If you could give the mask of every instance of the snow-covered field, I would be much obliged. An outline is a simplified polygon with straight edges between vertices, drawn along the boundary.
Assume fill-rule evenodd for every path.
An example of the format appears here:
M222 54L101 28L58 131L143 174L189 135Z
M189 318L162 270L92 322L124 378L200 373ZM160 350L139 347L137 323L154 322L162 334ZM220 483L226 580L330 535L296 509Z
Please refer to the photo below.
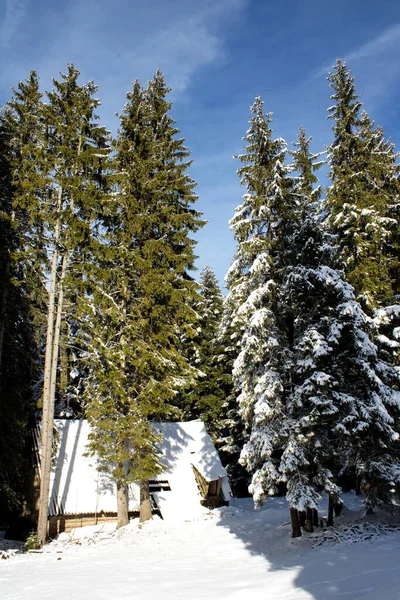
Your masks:
M2 540L0 548L7 549L8 560L0 560L0 597L5 600L122 600L126 599L161 600L179 599L244 600L251 599L280 600L333 599L400 600L400 529L398 523L387 517L382 522L382 515L363 518L361 511L353 512L346 510L334 529L328 529L291 540L287 508L283 499L271 497L265 510L254 512L250 500L233 500L233 506L211 511L204 510L190 521L163 521L157 517L142 526L135 520L127 527L115 532L112 524L75 530L72 535L63 534L40 553L19 554L10 552L18 544ZM347 508L357 511L357 499L349 495L346 499Z

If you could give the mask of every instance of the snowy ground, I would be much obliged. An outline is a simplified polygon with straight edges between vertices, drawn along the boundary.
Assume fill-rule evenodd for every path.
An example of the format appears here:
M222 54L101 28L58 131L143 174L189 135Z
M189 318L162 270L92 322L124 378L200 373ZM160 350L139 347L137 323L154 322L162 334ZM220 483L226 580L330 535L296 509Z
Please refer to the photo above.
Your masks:
M71 535L63 534L38 554L11 553L19 544L2 540L0 545L8 559L0 561L0 597L5 600L122 600L126 599L161 600L210 600L259 600L328 600L333 599L400 600L400 525L395 521L382 515L363 518L355 498L347 495L346 504L349 509L337 522L335 529L327 529L295 540L291 540L287 507L281 498L271 498L263 511L253 512L250 500L233 500L233 506L200 513L192 521L162 521L158 517L142 526L135 520L127 527L115 533L112 525L82 528Z

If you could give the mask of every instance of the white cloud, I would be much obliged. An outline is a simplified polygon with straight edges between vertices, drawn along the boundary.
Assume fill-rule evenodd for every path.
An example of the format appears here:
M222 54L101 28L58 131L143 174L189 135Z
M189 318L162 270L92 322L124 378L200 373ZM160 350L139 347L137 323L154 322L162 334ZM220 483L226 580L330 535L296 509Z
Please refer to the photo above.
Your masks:
M395 91L400 75L400 62L398 58L400 51L400 24L398 23L383 30L380 34L346 54L341 56L355 77L357 90L367 110L370 114L375 111L375 118L379 117L379 108L385 104L386 99L390 98ZM334 59L330 65L326 65L315 73L315 77L327 76L334 68Z
M232 15L240 13L245 7L248 0L214 0L214 2L185 3L186 7L190 6L191 10L181 15L174 18L164 4L159 6L160 11L164 13L165 18L162 24L158 23L156 27L150 27L144 31L137 27L133 33L131 43L125 43L118 54L112 59L126 70L132 69L137 77L142 80L151 77L157 67L165 73L168 83L172 88L175 97L187 89L194 73L201 67L212 63L223 55L224 49L222 37L217 31L217 25L223 20L228 22ZM181 5L178 0L169 5Z
M154 0L144 4L138 0L66 0L52 10L30 16L31 23L25 18L24 29L24 45L14 49L11 39L24 13L22 0L7 0L7 13L1 29L0 46L9 44L8 59L0 72L0 92L26 76L31 68L36 68L44 88L51 86L51 77L58 77L59 71L65 71L65 64L73 61L82 72L82 79L93 79L99 84L104 106L109 106L109 126L113 127L113 113L121 108L121 103L134 78L139 78L144 85L159 67L165 74L167 83L173 88L172 99L185 94L195 73L200 69L224 58L225 51L224 40L224 31L232 21L242 15L249 0L201 0L197 1L177 0ZM35 34L39 28L40 36Z
M23 18L25 14L24 0L6 0L4 16L0 26L0 47L4 48L8 47L14 35L18 28L20 22Z
M400 24L395 24L384 30L381 34L342 57L350 67L356 63L361 61L365 61L365 59L378 60L383 57L387 57L395 70L398 61L397 54L393 54L393 50L398 53L400 44ZM332 62L319 69L315 75L316 77L325 76L333 69L335 59Z
M350 63L363 59L380 55L389 51L390 52L400 44L400 24L395 24L384 31L378 36L360 47L346 56L346 61ZM397 63L397 56L394 56L395 59Z
M173 89L175 95L185 91L189 84L191 77L196 70L203 65L209 64L216 60L222 50L222 45L217 36L210 31L202 20L197 18L190 18L165 28L149 37L139 49L135 49L132 53L128 51L125 57L125 62L131 61L139 75L141 74L145 77L150 77L156 68L160 68L166 75L169 83Z

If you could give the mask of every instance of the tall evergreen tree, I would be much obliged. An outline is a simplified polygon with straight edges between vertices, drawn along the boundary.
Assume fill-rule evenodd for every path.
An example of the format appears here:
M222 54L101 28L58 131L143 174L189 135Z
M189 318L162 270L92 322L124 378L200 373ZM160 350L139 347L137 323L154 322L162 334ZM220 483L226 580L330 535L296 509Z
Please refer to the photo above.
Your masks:
M235 389L232 376L233 364L240 351L240 332L237 326L233 321L232 315L235 311L234 300L233 296L228 295L224 300L222 316L217 338L218 344L218 351L216 358L221 374L218 381L219 385L224 391L224 398L219 415L214 425L215 432L214 437L216 447L228 475L233 494L239 497L248 494L248 488L249 476L245 468L239 462L240 453L245 442L245 428L243 420L239 412Z
M284 165L286 149L284 140L272 138L271 114L263 115L263 101L257 97L251 111L250 127L245 138L247 145L245 154L239 157L243 165L238 171L242 185L246 186L247 192L243 197L243 203L236 209L231 225L238 243L234 260L226 276L228 291L225 324L226 331L231 327L233 342L238 340L239 352L234 364L233 374L241 415L249 430L253 431L259 426L263 427L263 406L271 399L275 399L269 406L271 419L278 430L282 424L281 415L287 388L290 384L291 356L286 339L282 337L277 301L277 292L279 261L285 246L296 204L293 181L289 176L289 169ZM261 483L266 473L260 470L267 447L256 460L255 454L247 451L242 455L242 462L254 476L250 489L257 504L262 502L263 494ZM244 448L249 449L252 443L251 438Z
M141 521L151 517L148 480L162 470L155 447L158 438L149 422L173 412L174 400L179 390L192 383L196 372L182 355L180 333L194 337L195 312L191 307L197 299L197 285L189 275L194 263L194 242L189 235L203 225L199 214L192 206L197 198L194 193L195 183L186 172L190 165L189 154L169 113L172 104L165 98L170 91L159 70L144 91L136 81L127 97L115 146L116 192L113 197L115 211L107 227L104 266L94 289L96 331L107 321L106 339L90 333L90 349L87 362L93 361L91 380L87 390L88 397L87 414L93 425L92 449L116 464L113 474L117 484L118 496L118 525L125 525L128 521L126 486L130 481L141 481Z
M333 119L334 141L328 149L332 185L328 191L326 202L329 226L337 236L346 277L355 288L357 296L368 306L374 308L393 294L393 277L398 261L393 248L394 237L399 225L395 217L395 207L398 203L398 167L396 163L397 156L391 143L384 140L382 129L375 127L365 112L361 113L362 104L355 90L354 80L345 63L338 59L335 70L328 79L334 92L330 97L336 102L329 110L329 118Z
M11 258L12 247L16 240L13 234L13 212L12 205L13 193L12 178L11 155L11 133L9 125L7 122L7 113L3 110L0 116L0 194L1 201L0 220L0 306L0 367L1 362L4 333L6 319L5 318L7 307L8 292L10 284Z
M9 285L18 281L18 285L31 297L31 301L37 308L41 301L42 272L46 261L44 249L43 224L40 207L43 189L46 181L43 166L43 144L41 116L42 106L39 82L36 72L32 71L26 81L19 83L3 114L3 130L8 136L8 163L9 175L8 190L2 200L7 203L4 214L8 213L8 236L2 239L8 240L8 251L4 259L4 268L8 275L4 280L1 299L1 312L6 308ZM0 328L0 355L1 355L2 330ZM1 328L4 322L0 315Z
M248 476L245 470L238 462L240 451L243 445L243 436L244 424L239 414L233 386L232 375L233 362L237 355L235 343L231 340L232 330L224 300L215 275L210 266L205 266L200 275L199 301L194 306L197 316L196 337L185 342L184 346L190 363L200 370L200 377L189 392L181 394L183 413L186 418L199 418L204 421L216 447L222 462L227 471L233 493L241 495L246 494Z
M49 101L44 110L46 129L47 171L51 174L52 184L43 207L47 238L46 245L51 255L49 278L49 292L45 354L43 394L41 485L39 507L38 535L44 542L47 535L47 524L54 412L57 384L59 351L62 325L66 312L66 306L71 307L71 302L67 305L65 301L80 299L79 289L91 270L93 237L101 223L99 219L99 205L102 193L99 177L102 163L107 157L107 133L96 121L95 111L100 101L92 97L97 89L93 82L82 85L78 84L79 72L73 65L68 65L67 74L61 74L61 81L53 80L54 90L47 93Z
M194 387L186 397L186 402L189 406L190 417L203 419L210 433L214 434L214 423L220 414L225 392L220 385L221 369L217 359L220 349L218 343L218 333L222 315L223 303L223 297L215 275L211 268L207 264L201 272L199 282L199 300L194 308L198 316L197 336L192 340L193 350L193 364L203 373Z
M308 216L292 239L292 255L289 268L284 269L283 297L288 299L291 311L295 310L295 360L293 396L295 408L295 421L300 432L299 441L303 449L308 445L307 467L308 477L314 469L316 483L330 493L333 500L337 499L338 489L332 476L340 464L342 473L353 470L362 482L366 505L368 509L380 502L393 501L388 482L398 480L396 464L399 397L396 387L396 373L387 363L379 359L376 346L371 341L374 332L372 324L355 300L354 291L343 279L342 273L338 269L330 236L321 232L315 205L306 202L309 207ZM311 192L310 180L299 162L300 142L298 152L294 154L294 165L300 176L300 197L304 199ZM304 146L303 157L308 159L311 168L313 158Z
M368 319L355 299L351 286L345 282L332 261L333 252L316 219L313 198L313 172L318 165L310 154L306 135L301 131L292 167L287 167L286 176L277 178L273 168L263 188L271 191L271 197L265 195L263 209L248 211L245 223L247 232L256 232L265 243L261 286L257 279L262 254L253 256L244 273L247 295L235 314L244 315L240 354L234 364L234 379L240 394L238 400L250 434L241 454L241 460L252 474L251 491L257 504L263 504L267 495L278 491L280 484L285 483L292 518L294 536L300 534L295 511L317 508L320 490L324 490L337 500L340 492L331 468L340 457L345 469L355 469L363 482L368 507L390 498L389 482L398 480L396 468L396 431L395 424L399 398L393 387L396 375L389 365L379 360L376 349L368 336ZM260 229L260 212L274 235L284 226L284 236L274 240L268 229ZM263 157L261 144L257 152L247 157L250 168ZM242 227L243 214L240 206L232 222ZM247 179L248 201L255 186ZM245 241L250 248L255 247L250 236ZM299 177L289 176L295 168ZM237 255L243 252L240 240ZM277 195L281 202L271 203ZM279 160L278 169L282 174L282 164ZM249 134L253 133L253 119ZM259 135L255 139L266 139Z
M20 511L24 498L24 444L27 434L27 429L32 413L32 365L30 351L33 359L35 355L30 324L29 306L23 290L17 287L12 256L17 244L17 239L13 206L12 161L10 114L5 111L0 116L0 197L1 201L0 218L0 292L1 296L0 315L0 343L2 359L0 370L0 512L4 516L13 511Z
M2 498L8 505L18 509L26 497L26 482L28 475L28 456L25 446L35 407L34 385L38 376L40 361L38 346L40 342L44 288L41 276L45 259L43 251L42 223L38 217L39 191L42 184L39 143L41 131L40 122L41 98L38 79L35 72L31 72L27 80L19 83L0 118L0 195L1 199L0 236L0 393L2 400L0 408L1 432L0 436L2 445L0 471Z

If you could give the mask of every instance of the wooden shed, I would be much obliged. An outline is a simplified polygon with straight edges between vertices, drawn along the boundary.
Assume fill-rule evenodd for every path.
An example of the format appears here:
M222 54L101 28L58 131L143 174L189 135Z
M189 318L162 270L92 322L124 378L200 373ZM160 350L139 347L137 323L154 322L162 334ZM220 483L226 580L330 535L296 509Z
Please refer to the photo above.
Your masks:
M231 492L226 472L222 465L217 452L202 422L197 420L188 422L168 423L154 423L153 427L161 433L163 439L159 445L164 471L156 478L150 481L150 492L154 511L165 519L191 519L206 508L228 503L231 497ZM51 480L49 506L49 535L53 536L62 531L68 531L76 527L116 520L116 485L107 472L99 470L99 459L95 456L86 456L90 424L84 420L56 419L55 424L57 443ZM134 483L128 486L129 513L131 517L137 516L139 509L139 485ZM37 448L40 456L39 435L37 431Z

